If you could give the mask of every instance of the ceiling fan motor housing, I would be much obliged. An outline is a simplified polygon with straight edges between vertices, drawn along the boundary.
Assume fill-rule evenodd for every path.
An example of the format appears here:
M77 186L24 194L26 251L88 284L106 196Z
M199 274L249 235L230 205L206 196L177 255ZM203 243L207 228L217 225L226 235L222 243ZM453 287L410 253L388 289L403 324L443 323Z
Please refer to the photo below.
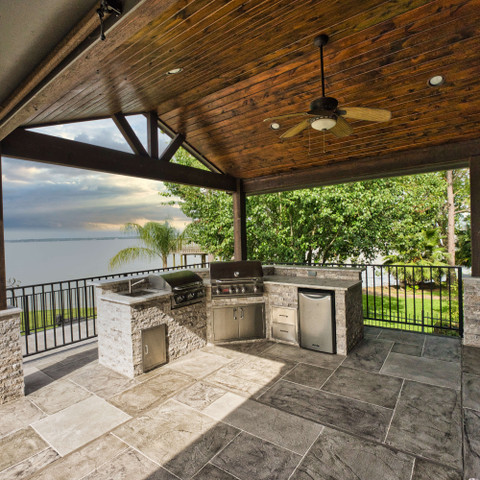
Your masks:
M310 109L309 114L319 115L327 111L334 112L338 106L338 102L335 98L331 97L322 97L312 101L310 105Z

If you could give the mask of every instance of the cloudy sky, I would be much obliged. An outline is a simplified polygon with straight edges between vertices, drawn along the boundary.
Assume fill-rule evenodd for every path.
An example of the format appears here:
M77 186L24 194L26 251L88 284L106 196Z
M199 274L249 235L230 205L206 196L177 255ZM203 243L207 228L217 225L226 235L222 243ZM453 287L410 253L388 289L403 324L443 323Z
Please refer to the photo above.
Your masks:
M7 239L110 235L117 233L125 222L143 223L150 220L162 222L166 220L177 228L182 229L189 221L177 207L162 205L162 198L157 193L164 190L164 184L160 182L106 174L39 163L29 162L3 157L3 184L5 235ZM35 131L120 150L132 152L111 119L98 121L36 129ZM142 116L129 117L131 125L146 147L146 119ZM160 151L169 141L168 137L160 139Z

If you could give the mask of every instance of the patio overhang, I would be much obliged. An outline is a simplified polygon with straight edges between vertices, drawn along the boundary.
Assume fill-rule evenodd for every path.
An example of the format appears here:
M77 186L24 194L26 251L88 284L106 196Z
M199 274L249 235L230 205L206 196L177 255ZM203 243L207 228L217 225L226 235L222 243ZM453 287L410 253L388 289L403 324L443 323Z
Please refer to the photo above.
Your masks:
M17 37L18 45L5 50L6 67L0 74L0 138L4 155L33 160L213 188L235 192L236 257L245 256L245 195L471 166L473 275L480 276L480 209L475 192L480 190L479 155L480 87L477 80L480 63L480 11L476 0L421 0L390 3L376 0L333 3L324 1L243 1L123 0L121 16L106 15L106 41L101 41L97 11L100 1L84 0L74 7L66 0L48 4L29 2L28 12L12 2L0 18L10 26L0 30L0 43L5 44L12 31L31 32ZM392 121L380 123L351 120L354 134L341 138L308 129L293 138L280 140L279 135L295 124L296 118L281 119L279 132L271 129L264 118L306 111L310 102L321 95L318 52L312 41L321 32L331 37L325 49L326 94L337 98L342 107L356 106L386 108L392 112ZM135 153L128 154L52 138L24 130L33 127L89 120L112 117ZM145 113L149 127L149 146L146 150L128 131L125 115ZM196 156L211 172L190 169L167 161L180 145ZM156 123L173 141L163 155L155 149ZM429 86L429 79L440 74L445 80L437 87Z

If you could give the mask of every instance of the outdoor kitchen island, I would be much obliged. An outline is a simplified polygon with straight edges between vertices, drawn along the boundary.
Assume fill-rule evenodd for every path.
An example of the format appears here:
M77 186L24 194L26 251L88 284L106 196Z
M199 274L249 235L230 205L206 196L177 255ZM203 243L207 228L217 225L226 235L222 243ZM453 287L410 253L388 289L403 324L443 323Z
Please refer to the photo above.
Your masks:
M260 338L299 346L298 305L298 291L302 288L329 291L333 291L336 354L346 355L363 337L362 293L361 270L349 268L290 267L278 266L263 266L262 292L239 294L233 297L228 294L224 297L213 294L215 287L210 284L207 270L196 271L205 281L205 293L193 303L180 306L174 305L172 292L152 285L155 275L131 280L119 279L96 282L98 305L98 337L99 363L131 378L140 375L148 369L144 367L145 354L149 353L144 341L145 332L164 326L159 332L163 338L165 354L164 361L153 366L173 360L203 347L208 343L226 343L238 341L253 341ZM215 336L214 311L224 308L238 308L238 329L242 330L241 321L247 321L243 334L236 338L219 340ZM281 337L284 329L292 333L287 338ZM251 320L246 319L252 308L254 313ZM139 289L130 291L132 285Z

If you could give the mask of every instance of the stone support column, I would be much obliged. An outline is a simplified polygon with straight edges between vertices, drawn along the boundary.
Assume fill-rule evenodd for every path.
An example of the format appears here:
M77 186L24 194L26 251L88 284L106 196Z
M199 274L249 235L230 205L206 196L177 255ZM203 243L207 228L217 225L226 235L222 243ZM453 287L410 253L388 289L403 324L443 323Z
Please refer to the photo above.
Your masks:
M470 167L471 233L472 265L472 278L464 278L463 284L464 290L464 333L463 344L466 345L480 347L480 159L477 157L470 160Z
M20 308L10 308L0 311L0 404L6 403L19 398L24 395L24 380L20 330L21 312Z
M480 347L480 277L468 277L463 280L464 292L464 332L463 343L464 345Z

